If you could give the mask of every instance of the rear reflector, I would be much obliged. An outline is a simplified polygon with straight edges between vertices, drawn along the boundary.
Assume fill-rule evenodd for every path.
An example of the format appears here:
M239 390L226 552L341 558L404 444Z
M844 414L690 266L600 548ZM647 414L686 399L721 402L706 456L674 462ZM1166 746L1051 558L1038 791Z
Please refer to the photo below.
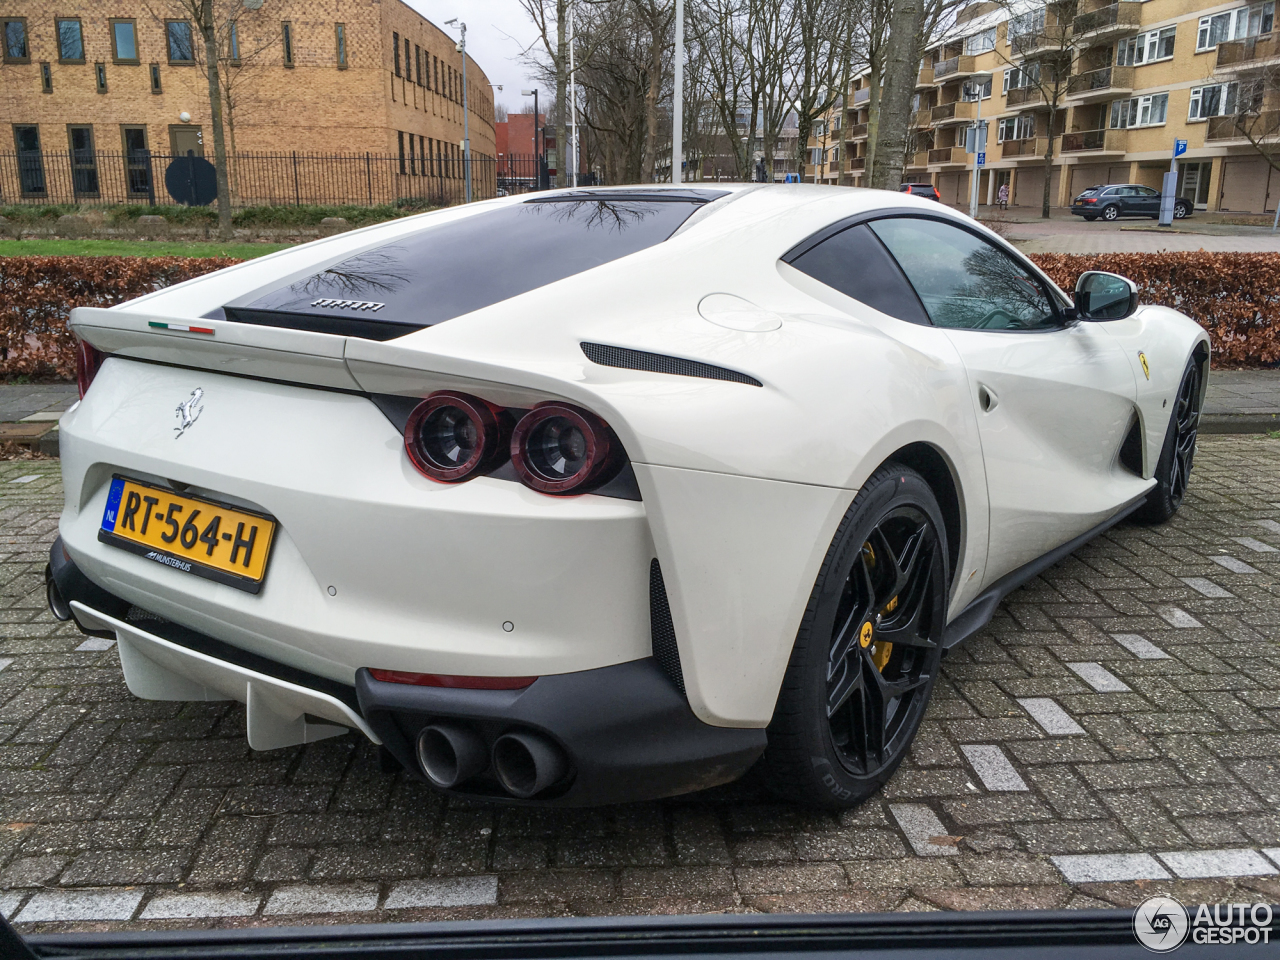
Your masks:
M78 340L76 348L76 371L79 397L82 401L106 356L83 340Z
M369 669L374 679L384 682L448 688L508 690L526 688L532 684L538 677L486 677L430 674L378 669Z

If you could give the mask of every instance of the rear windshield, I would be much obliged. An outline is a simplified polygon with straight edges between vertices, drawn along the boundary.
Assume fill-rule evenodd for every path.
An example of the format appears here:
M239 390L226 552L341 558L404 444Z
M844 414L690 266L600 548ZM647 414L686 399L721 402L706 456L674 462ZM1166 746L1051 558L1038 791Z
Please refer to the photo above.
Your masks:
M465 314L664 242L700 206L724 192L692 190L666 194L576 194L534 199L436 226L426 225L420 233L365 251L265 295L225 306L226 319L381 339L388 339Z

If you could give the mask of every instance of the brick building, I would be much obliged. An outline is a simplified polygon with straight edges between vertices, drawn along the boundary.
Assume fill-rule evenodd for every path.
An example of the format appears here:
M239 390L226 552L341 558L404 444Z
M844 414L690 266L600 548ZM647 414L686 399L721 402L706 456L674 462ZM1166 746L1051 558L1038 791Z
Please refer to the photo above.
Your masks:
M918 74L912 124L915 147L907 165L905 180L934 182L946 203L967 206L973 157L964 150L964 128L975 118L980 104L964 84L974 74L992 75L981 91L981 118L989 120L986 162L979 184L981 202L990 204L1003 184L1008 186L1012 204L1040 207L1045 183L1045 157L1052 136L1051 204L1064 207L1087 186L1103 183L1137 183L1160 189L1176 140L1187 140L1187 152L1179 158L1177 193L1201 210L1257 213L1274 212L1280 195L1280 177L1242 135L1232 111L1248 96L1254 131L1273 152L1280 150L1280 91L1274 84L1280 65L1273 0L1219 3L1213 0L1064 0L1049 3L1023 2L1011 7L993 2L973 3L959 11L953 28L928 48ZM818 131L843 131L825 141L811 140L816 165L806 169L806 178L859 185L864 178L871 90L865 75L851 85L844 124L831 115ZM1052 104L1053 77L1059 78L1059 102Z
M462 56L453 37L398 0L233 0L215 0L226 129L233 160L251 155L333 154L385 156L406 175L460 169L463 134ZM59 155L101 164L101 154L212 154L204 42L180 0L160 0L152 5L102 3L98 0L0 0L0 122L5 128L0 153ZM489 162L496 156L493 91L483 70L470 58L466 64L472 156ZM0 174L0 200L34 193L37 172L27 161L22 184ZM79 171L78 194L92 197L83 187L101 183L105 199L111 170Z

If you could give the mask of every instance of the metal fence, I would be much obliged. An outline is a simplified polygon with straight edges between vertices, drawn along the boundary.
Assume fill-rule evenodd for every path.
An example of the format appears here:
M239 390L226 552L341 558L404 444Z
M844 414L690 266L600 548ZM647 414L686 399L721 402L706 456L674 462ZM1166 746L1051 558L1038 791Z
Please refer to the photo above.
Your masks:
M265 205L346 205L369 206L410 202L444 206L465 201L467 162L462 157L294 153L280 154L239 153L230 158L228 171L234 207ZM166 186L166 175L173 167L180 182L190 182L191 158L140 151L130 153L91 151L26 151L0 153L0 204L170 204L176 201ZM473 157L470 163L473 199L483 199L549 187L545 161L533 156L508 156L497 159Z

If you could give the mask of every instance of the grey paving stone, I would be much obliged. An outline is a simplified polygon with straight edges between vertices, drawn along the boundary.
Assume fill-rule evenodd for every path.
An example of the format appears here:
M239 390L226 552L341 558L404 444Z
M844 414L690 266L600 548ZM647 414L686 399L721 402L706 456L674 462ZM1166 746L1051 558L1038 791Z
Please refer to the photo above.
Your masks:
M1270 848L1262 850L1262 853L1268 857L1277 867L1280 867L1280 848Z
M497 875L404 881L393 885L384 906L387 910L417 907L440 907L483 906L497 903L498 887Z
M367 912L377 909L379 894L378 885L374 883L334 885L313 884L279 887L272 893L263 910L263 914L269 916L280 915Z
M961 746L961 750L986 788L993 791L1028 791L1028 787L999 746L969 744Z
M1049 858L1069 883L1088 883L1170 879L1170 874L1149 853L1130 854L1106 854L1060 855Z
M1156 607L1156 611L1167 623L1176 628L1183 629L1203 627L1202 623L1189 613L1181 608L1174 605L1161 605Z
M1064 711L1057 702L1050 698L1020 698L1018 702L1046 733L1053 735L1067 735L1082 734L1086 731Z
M959 851L950 838L934 811L924 804L890 804L890 810L909 843L917 855L930 857L959 855Z
M1276 548L1250 537L1232 537L1231 539L1250 550L1260 553L1268 553L1277 552Z
M145 891L141 889L103 889L99 890L43 890L36 893L13 919L23 923L61 921L127 920L132 917L141 901Z
M1231 598L1235 595L1210 580L1200 577L1182 577L1181 581L1203 596L1211 598Z
M1245 562L1229 555L1211 555L1209 559L1230 571L1239 574L1255 574L1259 572L1256 568Z
M140 915L140 920L196 919L251 916L256 914L262 902L261 896L233 891L212 892L164 892L150 900Z
M1161 852L1156 855L1181 879L1197 879L1263 876L1279 874L1280 870L1254 849L1225 849L1223 850Z
M1131 688L1099 663L1091 662L1069 662L1065 665L1075 673L1095 690L1104 693L1130 692Z
M1169 655L1145 638L1135 634L1111 634L1112 639L1135 655L1140 660L1164 660L1171 659Z

